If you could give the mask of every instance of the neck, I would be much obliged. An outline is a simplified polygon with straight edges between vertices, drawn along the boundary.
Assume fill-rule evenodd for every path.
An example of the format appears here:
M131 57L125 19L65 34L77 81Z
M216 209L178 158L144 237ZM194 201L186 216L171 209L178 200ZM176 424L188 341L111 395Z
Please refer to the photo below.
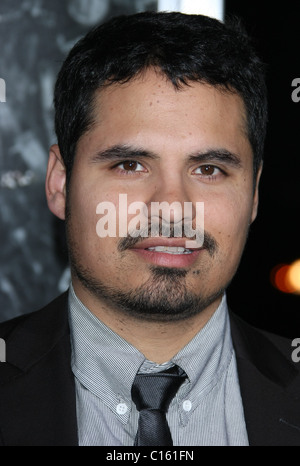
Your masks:
M74 290L77 296L82 302L95 316L116 333L135 347L149 360L159 364L169 361L173 357L204 327L219 305L221 301L221 297L197 315L183 320L163 322L151 321L136 318L111 308L101 302L94 296L75 282L73 282Z

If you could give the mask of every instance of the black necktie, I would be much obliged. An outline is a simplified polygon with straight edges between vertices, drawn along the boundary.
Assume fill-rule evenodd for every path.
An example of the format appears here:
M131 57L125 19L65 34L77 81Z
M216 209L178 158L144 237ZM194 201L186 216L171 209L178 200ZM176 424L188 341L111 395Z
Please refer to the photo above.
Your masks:
M172 446L173 443L170 431L166 418L166 413L170 403L173 398L186 377L185 372L177 366L174 366L166 371L150 374L137 374L132 387L132 398L139 412L138 430L136 436L134 446Z

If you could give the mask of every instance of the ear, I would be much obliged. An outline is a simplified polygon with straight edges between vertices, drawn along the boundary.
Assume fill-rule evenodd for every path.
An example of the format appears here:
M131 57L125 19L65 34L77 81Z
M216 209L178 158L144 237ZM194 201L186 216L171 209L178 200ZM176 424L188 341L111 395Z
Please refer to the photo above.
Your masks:
M253 199L253 203L251 219L251 223L254 221L257 215L259 199L259 184L263 167L263 162L261 162L261 163L258 170L256 178L254 195Z
M65 218L66 196L66 171L65 167L59 148L57 144L51 146L50 150L47 170L45 187L48 206L51 212L63 221Z

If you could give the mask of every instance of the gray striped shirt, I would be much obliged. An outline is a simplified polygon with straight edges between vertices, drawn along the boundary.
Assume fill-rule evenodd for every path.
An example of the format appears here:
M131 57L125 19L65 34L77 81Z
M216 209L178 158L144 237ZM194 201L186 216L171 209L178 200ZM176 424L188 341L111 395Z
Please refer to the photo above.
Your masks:
M72 369L75 377L79 444L83 446L133 446L138 424L138 413L131 399L131 387L137 371L146 372L163 370L173 364L178 364L186 373L188 377L181 387L170 405L167 417L175 446L241 446L248 445L248 440L239 385L234 351L231 340L228 311L225 294L220 305L204 328L168 362L158 365L146 360L143 354L105 325L89 311L77 297L71 284L69 292L69 316L71 332L72 354Z

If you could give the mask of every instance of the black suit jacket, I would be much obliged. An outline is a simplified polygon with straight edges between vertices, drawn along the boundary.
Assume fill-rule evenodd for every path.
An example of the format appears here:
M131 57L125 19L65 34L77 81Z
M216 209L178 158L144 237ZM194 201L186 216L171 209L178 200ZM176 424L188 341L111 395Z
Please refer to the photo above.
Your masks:
M0 445L9 446L78 446L76 412L75 385L70 363L71 352L67 310L67 293L64 293L44 308L31 314L26 314L9 321L0 324L0 336L6 340L6 362L0 363ZM273 446L300 446L300 385L299 368L291 359L291 342L281 337L272 335L252 327L231 313L231 332L236 353L241 392L249 441L250 445Z

